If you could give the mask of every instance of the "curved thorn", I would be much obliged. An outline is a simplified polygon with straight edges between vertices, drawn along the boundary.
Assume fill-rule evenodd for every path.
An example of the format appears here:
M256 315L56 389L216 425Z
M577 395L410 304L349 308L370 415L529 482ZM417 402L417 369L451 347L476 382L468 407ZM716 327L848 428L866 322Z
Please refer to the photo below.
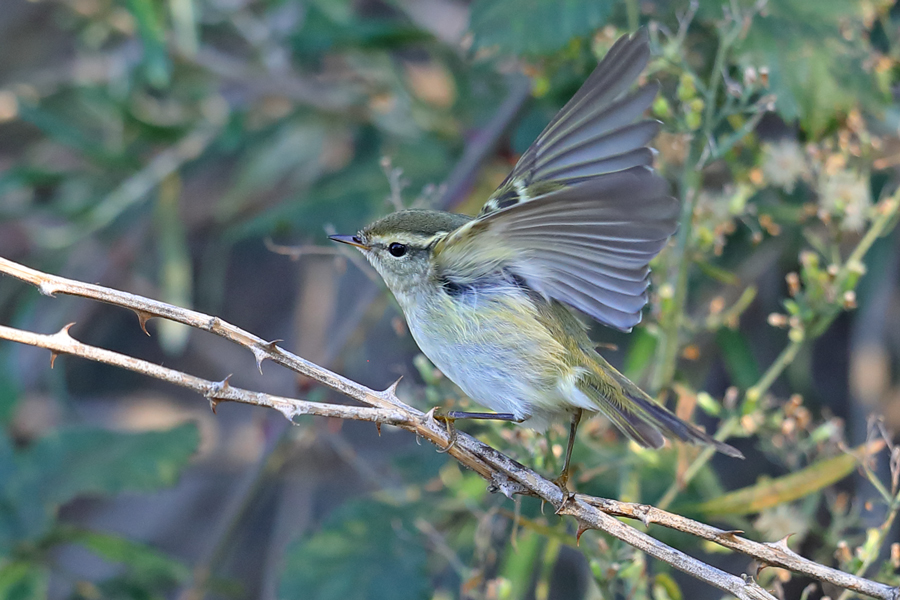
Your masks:
M253 353L259 373L262 375L263 374L262 367L262 363L267 357L267 353L263 350L254 346L255 347L251 347L251 352Z
M139 323L142 330L147 336L151 335L147 329L146 325L149 320L154 317L154 315L145 311L134 309L133 310L139 319Z
M592 528L588 526L583 522L579 520L578 522L578 526L576 534L576 546L580 546L580 539L583 534Z
M771 545L780 550L793 554L793 551L789 548L788 543L788 539L794 535L794 533L789 533L781 539Z
M737 536L745 533L745 531L739 529L735 529L733 530L729 530L720 532L718 535L722 536L731 537L735 537Z
M401 375L398 379L387 388L385 389L383 393L393 395L395 396L397 387L403 378ZM428 412L432 413L434 409L433 410Z
M55 297L55 287L52 283L48 282L41 282L38 286L39 294L49 297Z

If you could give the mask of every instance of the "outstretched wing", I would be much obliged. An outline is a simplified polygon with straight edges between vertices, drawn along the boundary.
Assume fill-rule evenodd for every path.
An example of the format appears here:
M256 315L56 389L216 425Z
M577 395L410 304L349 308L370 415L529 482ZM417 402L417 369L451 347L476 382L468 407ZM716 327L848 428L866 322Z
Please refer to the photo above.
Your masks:
M479 217L526 200L548 185L572 185L587 179L637 166L652 166L654 151L646 146L658 131L659 123L654 120L635 121L652 103L658 92L658 85L654 83L645 86L630 94L625 94L648 63L650 54L646 33L643 29L631 37L623 36L612 47L583 85L547 126L523 155L507 178L492 195L481 210Z
M524 279L528 286L549 298L559 300L614 328L628 330L639 322L646 303L650 260L662 249L677 226L678 202L668 195L667 182L651 169L653 152L647 145L659 129L656 121L633 122L650 106L658 90L653 84L629 94L625 93L646 65L650 53L645 33L641 32L617 42L581 88L523 155L510 175L487 202L478 218L448 235L434 251L443 276L463 284L503 268Z

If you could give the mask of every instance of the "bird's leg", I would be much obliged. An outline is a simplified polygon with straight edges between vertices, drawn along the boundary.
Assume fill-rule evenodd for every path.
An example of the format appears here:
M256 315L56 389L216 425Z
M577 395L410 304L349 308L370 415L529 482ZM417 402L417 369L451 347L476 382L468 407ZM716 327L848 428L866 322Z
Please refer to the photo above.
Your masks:
M564 494L568 497L569 494L567 486L569 477L570 461L578 426L582 417L582 409L574 409L571 417L570 428L563 468L559 476L555 481L563 490Z
M447 452L452 448L456 441L456 430L453 424L456 420L462 419L483 420L491 420L508 421L518 423L525 421L511 413L464 412L458 411L449 411L445 413L440 409L435 409L432 413L433 419L444 421L450 438L450 444L440 452Z

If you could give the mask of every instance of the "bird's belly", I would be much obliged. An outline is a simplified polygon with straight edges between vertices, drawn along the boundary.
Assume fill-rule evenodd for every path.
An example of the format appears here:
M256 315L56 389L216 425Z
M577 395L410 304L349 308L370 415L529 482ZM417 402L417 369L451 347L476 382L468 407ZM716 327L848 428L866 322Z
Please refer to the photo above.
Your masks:
M511 413L535 429L545 429L548 421L564 411L570 403L561 392L560 381L567 369L563 359L564 349L534 315L534 308L526 296L508 293L494 298L489 297L463 302L445 294L435 305L406 314L412 335L425 355L449 378L476 402L497 412Z

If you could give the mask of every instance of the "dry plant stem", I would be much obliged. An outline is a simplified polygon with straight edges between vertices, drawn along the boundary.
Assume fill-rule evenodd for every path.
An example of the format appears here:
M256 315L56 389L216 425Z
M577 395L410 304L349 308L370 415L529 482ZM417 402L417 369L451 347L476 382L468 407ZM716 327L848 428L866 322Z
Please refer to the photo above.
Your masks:
M282 349L274 342L268 342L257 336L223 321L217 317L128 293L112 289L42 273L0 257L0 273L6 273L36 286L43 295L63 294L91 299L130 309L136 313L143 328L147 320L154 317L164 318L215 334L247 348L252 352L259 367L264 359L269 359L294 371L312 378L339 392L380 408L394 408L394 401L402 408L412 410L387 392L375 392L341 376Z
M403 425L411 419L404 411L368 407L362 407L311 402L288 398L232 387L227 379L218 382L210 381L115 352L87 345L77 341L68 334L70 324L53 335L37 334L0 325L0 338L50 350L54 354L67 354L133 371L192 390L206 397L214 408L219 402L228 401L267 407L278 411L291 421L297 416L308 415L358 420L395 425Z
M704 580L722 590L728 592L741 599L766 600L775 600L773 596L759 586L749 577L737 577L700 562L704 568L700 571L696 570L697 560L620 521L595 505L589 504L584 499L603 502L603 499L577 495L558 513L574 516L582 529L599 529L682 571Z
M695 207L700 192L701 176L708 141L712 137L715 101L727 53L733 41L734 33L721 33L705 99L706 107L702 130L697 132L690 145L689 154L682 171L680 185L682 207L673 259L678 268L672 284L673 288L672 307L668 314L668 321L661 329L664 334L659 344L656 354L657 367L653 380L653 391L657 393L666 389L674 379L676 370L680 337L686 300L689 269L692 263L687 254L692 231Z
M459 432L450 451L464 465L475 468L491 481L494 488L510 496L514 493L528 493L549 501L562 513L575 517L583 529L598 528L687 573L699 578L742 599L774 599L754 583L721 571L668 546L580 501L565 502L562 491L554 484L490 447ZM214 404L223 401L233 401L275 408L291 421L295 416L305 414L362 420L393 424L415 432L436 444L445 446L451 443L443 427L428 416L411 408L411 415L400 409L394 411L374 408L314 403L273 396L232 387L226 381L212 382L114 352L82 344L68 335L69 325L53 335L36 334L0 325L0 338L47 349L56 354L68 354L142 373L201 393ZM377 392L367 390L373 397ZM393 394L393 387L386 391Z
M66 353L133 370L195 390L214 402L234 401L274 408L292 420L296 415L307 414L389 423L412 432L442 448L462 464L491 482L491 489L508 495L523 494L535 496L553 505L559 514L573 516L579 524L579 533L591 529L599 529L657 558L742 600L775 599L747 577L737 577L687 555L618 520L614 516L633 516L647 523L654 522L707 539L752 556L764 564L775 564L879 599L900 600L900 590L827 568L771 544L757 544L700 523L650 507L579 495L567 497L557 485L489 446L459 431L452 442L443 424L436 422L432 417L402 403L395 395L396 384L381 392L370 389L307 361L217 318L119 291L48 275L0 257L0 273L7 273L34 284L45 294L63 293L90 298L135 310L144 321L151 316L160 316L210 331L249 348L259 362L269 358L367 405L362 407L313 403L242 390L230 386L227 381L212 382L117 353L82 344L68 336L69 325L56 334L42 335L0 326L0 338L45 348L56 354Z
M895 600L900 597L900 590L896 588L824 566L804 558L790 550L787 544L787 538L774 543L760 543L738 536L739 532L722 530L648 505L588 497L576 496L607 514L641 520L645 525L658 524L671 529L687 533L739 552L752 556L764 564L784 568L857 593L873 597Z

